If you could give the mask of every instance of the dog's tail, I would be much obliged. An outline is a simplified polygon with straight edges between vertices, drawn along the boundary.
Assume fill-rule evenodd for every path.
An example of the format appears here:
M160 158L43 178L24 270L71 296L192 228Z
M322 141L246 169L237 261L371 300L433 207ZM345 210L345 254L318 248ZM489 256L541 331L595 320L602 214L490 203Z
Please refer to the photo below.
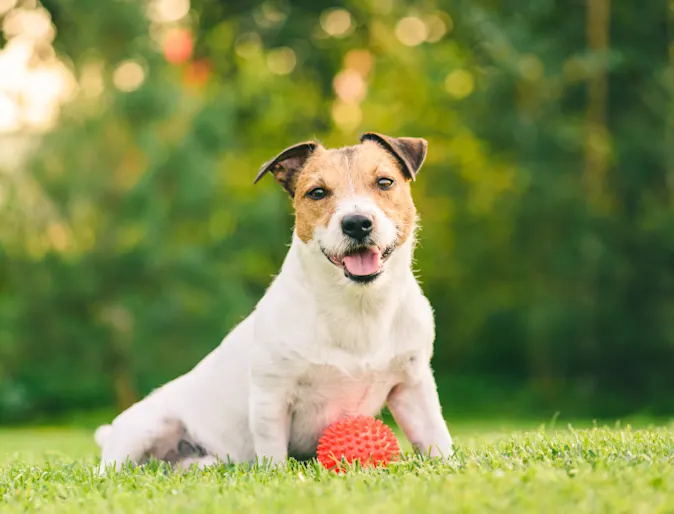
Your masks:
M112 424L105 424L107 425L102 425L97 428L94 434L94 439L99 447L103 447L106 440L110 434L112 430Z

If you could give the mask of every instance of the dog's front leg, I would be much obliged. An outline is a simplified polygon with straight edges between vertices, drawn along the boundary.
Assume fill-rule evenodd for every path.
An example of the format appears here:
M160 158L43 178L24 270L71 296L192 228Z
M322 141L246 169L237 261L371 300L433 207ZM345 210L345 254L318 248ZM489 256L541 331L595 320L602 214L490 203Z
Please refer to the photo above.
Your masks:
M435 381L430 366L424 366L418 374L395 386L389 394L387 402L390 411L412 445L424 454L433 457L450 457L453 453L452 440L442 414Z
M250 409L250 429L253 437L254 449L258 462L276 465L284 465L287 456L289 441L290 417L290 408L287 397L283 392L283 388L264 379L263 384L253 379L251 386Z

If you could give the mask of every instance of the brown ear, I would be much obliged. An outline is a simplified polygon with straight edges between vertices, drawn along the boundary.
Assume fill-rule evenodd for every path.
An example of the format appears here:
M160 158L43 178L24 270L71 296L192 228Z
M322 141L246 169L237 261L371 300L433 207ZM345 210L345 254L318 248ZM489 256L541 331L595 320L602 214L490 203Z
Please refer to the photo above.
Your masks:
M360 138L361 143L368 140L376 142L395 157L401 167L403 172L409 179L414 180L426 157L428 144L425 139L404 137L396 138L372 132L368 132L363 134Z
M287 190L291 197L293 198L298 174L304 166L307 160L320 144L313 141L296 144L286 149L274 158L263 165L255 178L254 183L257 183L267 172L271 172L276 180Z

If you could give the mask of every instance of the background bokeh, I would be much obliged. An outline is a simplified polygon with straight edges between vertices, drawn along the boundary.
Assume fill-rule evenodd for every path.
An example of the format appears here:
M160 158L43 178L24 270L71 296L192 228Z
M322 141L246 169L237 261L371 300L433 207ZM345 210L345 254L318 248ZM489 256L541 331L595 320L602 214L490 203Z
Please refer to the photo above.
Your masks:
M417 257L423 286L436 311L438 337L434 362L446 415L550 415L557 411L576 416L668 415L674 409L674 1L633 4L601 0L421 0L413 2L398 0L149 0L0 0L0 423L35 422L93 410L117 410L196 364L253 307L283 260L293 223L288 199L271 179L252 187L259 165L290 144L314 137L331 146L355 143L363 130L427 138L429 157L413 188L423 225Z

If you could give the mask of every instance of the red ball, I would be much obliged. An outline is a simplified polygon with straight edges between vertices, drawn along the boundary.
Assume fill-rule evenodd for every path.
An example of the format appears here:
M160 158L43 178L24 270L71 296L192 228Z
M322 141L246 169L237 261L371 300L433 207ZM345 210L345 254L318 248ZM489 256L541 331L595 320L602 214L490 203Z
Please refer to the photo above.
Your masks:
M376 467L385 466L400 456L400 450L398 442L392 430L380 420L369 416L351 416L335 422L328 426L319 441L317 452L318 461L325 467L336 472L345 471L343 462L351 464L358 460L362 467Z

